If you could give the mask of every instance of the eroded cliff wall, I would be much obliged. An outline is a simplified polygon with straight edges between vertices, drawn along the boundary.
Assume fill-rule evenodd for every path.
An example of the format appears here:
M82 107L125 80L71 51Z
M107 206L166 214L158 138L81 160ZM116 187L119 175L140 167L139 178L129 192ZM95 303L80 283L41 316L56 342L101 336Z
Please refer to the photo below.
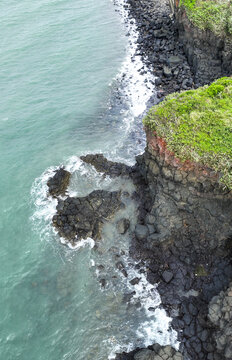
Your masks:
M218 78L231 75L232 71L232 36L225 36L225 34L221 34L221 36L215 34L209 30L203 30L194 25L189 19L187 15L184 7L179 6L179 0L175 1L175 17L179 35L179 40L183 43L185 52L189 63L191 65L195 78L195 82L197 86L207 84Z
M152 195L153 201L153 205L150 213L153 217L154 225L156 229L156 233L149 236L147 246L151 249L157 245L157 242L172 242L181 239L190 239L194 247L198 247L200 243L204 243L211 250L222 250L230 240L232 236L232 195L231 191L222 188L219 184L219 175L210 169L188 161L182 162L176 158L167 148L165 141L157 136L154 132L147 131L147 146L143 157L140 161ZM147 222L151 222L150 216Z

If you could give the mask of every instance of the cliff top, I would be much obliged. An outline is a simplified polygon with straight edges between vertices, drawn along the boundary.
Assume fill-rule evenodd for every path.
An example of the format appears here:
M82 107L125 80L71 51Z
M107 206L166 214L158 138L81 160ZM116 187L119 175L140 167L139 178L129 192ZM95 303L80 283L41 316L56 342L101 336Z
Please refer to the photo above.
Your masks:
M179 0L179 6L183 6L186 10L187 15L194 25L204 30L210 30L218 35L224 35L232 37L232 0Z
M221 174L220 182L230 189L232 189L232 77L224 77L207 86L202 87L197 89L169 95L164 101L151 108L144 120L145 127L156 132L157 135L165 140L170 151L174 152L176 157L183 161L188 160L199 163L212 169Z

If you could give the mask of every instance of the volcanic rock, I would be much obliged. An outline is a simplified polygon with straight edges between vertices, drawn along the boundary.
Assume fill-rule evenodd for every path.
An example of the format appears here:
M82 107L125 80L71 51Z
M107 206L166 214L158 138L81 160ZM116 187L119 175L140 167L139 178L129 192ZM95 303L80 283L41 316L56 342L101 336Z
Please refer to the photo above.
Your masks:
M80 159L86 163L90 164L99 172L101 172L112 177L124 176L128 176L131 171L131 167L128 166L122 163L114 162L111 161L106 159L103 155L104 154L89 154L85 156L81 156Z
M128 219L122 218L124 219L119 220L116 225L117 229L120 235L121 234L125 234L129 228L130 226L130 221Z
M67 171L63 168L59 168L61 169L56 170L55 175L49 179L47 183L48 187L49 194L54 197L60 196L61 195L65 195L65 193L69 184L71 173Z
M65 200L58 199L57 213L53 218L53 226L57 229L60 236L68 240L73 242L90 237L94 239L98 239L101 238L101 230L105 220L110 219L116 211L120 209L124 205L120 199L120 192L111 192L103 190L98 190L91 192L87 197L69 197Z

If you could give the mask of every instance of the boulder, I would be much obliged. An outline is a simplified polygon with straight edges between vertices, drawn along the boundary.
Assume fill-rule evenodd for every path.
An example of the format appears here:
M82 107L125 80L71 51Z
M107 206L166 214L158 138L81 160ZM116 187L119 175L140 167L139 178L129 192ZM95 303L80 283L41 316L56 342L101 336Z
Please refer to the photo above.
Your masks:
M137 360L154 360L154 356L156 355L154 351L148 349L144 349L142 350L141 350L137 353L135 354L134 359Z
M183 360L183 357L181 353L176 351L175 349L168 345L169 346L163 346L163 347L157 344L153 344L153 350L149 349L143 349L138 351L134 356L134 360Z
M173 278L173 273L170 271L165 270L162 275L163 280L167 283L169 283Z
M139 283L140 282L140 278L136 277L137 278L133 278L130 282L131 285L135 285Z
M149 230L148 230L147 226L139 224L137 224L135 228L135 235L138 240L142 240L146 238L149 234Z
M180 57L172 55L172 57L171 55L168 59L168 64L171 66L177 65L177 64L181 63L182 59Z
M128 219L122 218L124 219L120 219L117 223L116 226L117 228L117 232L118 230L119 234L125 234L129 228L130 226L130 221Z
M65 195L65 193L69 184L71 173L67 171L63 168L61 167L60 169L56 170L55 175L49 179L47 183L48 189L49 194L54 197L60 196L61 195Z
M223 354L226 359L232 359L232 299L231 295L232 293L232 282L229 287L226 291L221 291L218 296L213 297L209 305L208 317L215 327L215 338L217 346L217 350Z
M168 66L164 66L163 68L163 72L164 76L168 78L171 77L172 77L172 71Z
M122 163L114 162L111 161L106 159L103 154L89 154L85 156L81 156L80 159L84 162L93 166L98 171L110 176L110 177L127 176L130 174L131 170L130 166L128 166Z

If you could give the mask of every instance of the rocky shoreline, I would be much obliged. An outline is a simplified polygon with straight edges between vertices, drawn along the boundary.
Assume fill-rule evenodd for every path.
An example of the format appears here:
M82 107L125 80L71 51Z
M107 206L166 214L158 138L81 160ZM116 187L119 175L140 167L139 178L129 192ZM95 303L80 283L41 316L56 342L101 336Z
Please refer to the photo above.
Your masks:
M172 326L178 333L181 353L170 350L170 346L160 347L156 344L145 349L138 349L128 354L118 354L116 360L123 360L130 359L145 360L172 359L176 360L187 359L224 359L223 353L217 351L217 340L215 336L215 325L211 320L219 321L220 314L216 320L212 313L215 301L213 297L226 289L232 277L231 250L231 245L228 241L228 247L217 248L213 246L212 251L208 251L212 245L212 241L197 242L190 234L179 231L185 235L175 239L175 242L165 241L156 241L154 246L150 246L150 238L160 238L156 228L157 223L151 209L154 204L147 179L143 174L144 168L140 165L146 162L139 156L136 165L132 167L109 161L101 154L83 156L83 161L91 164L98 171L112 177L124 177L131 178L136 188L134 196L139 204L138 209L139 213L138 220L132 240L130 250L130 255L143 266L146 265L148 281L152 284L158 283L158 291L162 300L162 304L173 319ZM75 245L75 237L77 233L80 240L91 235L86 231L93 231L86 225L92 213L86 205L87 198L91 199L104 209L110 212L109 203L104 208L104 198L106 194L95 190L88 197L80 198L66 198L68 207L61 207L59 202L54 220L57 221L57 216L63 219L62 229L68 228L73 225L73 217L77 213L79 217L77 224L82 231L78 231L77 226L75 234L69 232L60 234ZM111 207L117 202L114 212L120 204L119 194L108 192L107 197L117 196ZM123 224L119 224L118 231L124 233L129 226L122 218ZM93 223L100 220L101 226L106 219L100 212ZM119 264L119 270L127 277L125 266ZM68 176L62 170L58 184L63 184L61 178ZM84 212L78 210L79 202L83 201ZM221 335L221 342L227 340L228 335ZM93 238L99 238L99 233L90 233ZM225 311L227 320L230 309ZM171 355L168 357L161 357L160 352L164 355ZM230 355L230 348L225 350ZM231 293L228 289L227 298ZM219 301L223 301L222 294ZM78 205L76 209L76 201L78 201Z
M158 290L162 299L162 303L173 318L172 325L178 332L181 345L180 349L184 359L205 359L209 360L232 359L231 338L231 324L226 334L221 330L221 337L218 341L219 329L215 329L216 321L212 322L212 318L209 314L209 302L214 303L214 297L227 288L232 278L231 241L232 226L230 221L224 246L218 246L220 236L215 229L208 227L206 233L210 235L210 240L201 242L201 238L206 239L201 229L195 238L187 226L174 219L177 230L175 241L163 242L167 238L173 238L166 235L164 229L171 225L164 222L176 213L167 197L162 199L157 194L157 187L161 186L161 194L165 193L163 180L167 179L166 192L178 195L175 182L170 184L170 168L161 174L161 184L157 178L161 168L157 161L160 157L149 149L149 136L147 136L147 147L143 156L137 159L137 165L139 170L145 177L149 191L147 191L154 202L153 207L140 217L140 234L135 234L131 247L131 256L144 261L148 269L147 278L152 284L159 283ZM158 97L162 99L165 95L175 91L184 90L207 83L213 80L213 76L220 75L220 71L214 74L209 71L199 81L199 76L191 61L189 66L184 51L184 43L179 40L178 28L180 28L180 18L178 23L173 20L168 2L159 3L148 1L135 2L130 0L130 12L136 20L140 34L138 47L142 52L154 69L155 74L159 78L155 81L158 88ZM138 359L172 359L175 357L158 357L153 353L147 354L144 350L144 353L140 352ZM117 360L136 359L137 351L127 354L118 355ZM154 230L154 222L159 227L163 225L164 240L160 235L160 231ZM227 318L231 320L231 305L227 310ZM181 224L181 232L186 235L180 237L177 224ZM230 204L227 215L231 218L232 210ZM207 221L202 213L203 229ZM183 213L191 213L190 208L183 209ZM170 58L176 60L176 64L170 62ZM213 61L208 53L208 62ZM160 212L157 220L157 208ZM143 227L143 236L141 236L141 227ZM193 82L198 77L198 84ZM221 295L221 303L223 300L223 295ZM183 60L178 63L178 58ZM177 197L177 202L181 200Z
M171 325L178 333L180 348L178 352L169 346L161 347L156 344L145 349L137 349L127 354L123 353L116 356L116 360L215 360L232 359L231 337L232 301L231 283L232 275L232 226L231 222L232 206L231 194L225 193L216 187L217 179L211 179L207 171L194 173L192 168L172 170L174 161L166 152L159 154L156 140L154 134L147 134L147 147L144 154L137 157L134 167L109 161L101 154L82 156L82 161L92 165L98 171L112 177L126 177L132 179L137 191L133 195L138 204L138 221L131 241L130 255L143 266L146 265L148 281L152 284L158 284L158 291L162 300L162 304L173 319ZM158 91L157 96L160 102L167 94L177 91L191 89L199 86L199 82L195 83L194 70L188 63L184 50L184 45L178 38L178 30L170 9L168 1L156 2L149 0L129 0L126 6L131 18L135 19L139 33L138 44L138 52L156 77L155 83ZM52 222L61 235L72 241L80 237L85 238L89 236L96 238L100 237L100 230L103 222L122 206L119 193L95 191L84 198L69 198L58 202L57 213ZM51 195L64 193L70 177L63 169L58 180L58 174L48 183ZM77 227L75 218L81 211L83 215ZM124 222L119 227L119 232L124 230L129 226ZM202 82L207 83L207 77ZM224 211L225 217L220 215ZM94 208L97 202L98 207Z
M135 19L137 28L139 33L138 44L138 54L142 56L144 62L152 69L153 73L156 78L155 82L158 99L162 99L166 95L176 91L185 90L194 88L194 77L185 55L183 43L179 42L178 37L178 32L176 24L173 18L169 4L167 0L160 2L148 0L139 1L129 0L126 6L128 8L131 18Z

